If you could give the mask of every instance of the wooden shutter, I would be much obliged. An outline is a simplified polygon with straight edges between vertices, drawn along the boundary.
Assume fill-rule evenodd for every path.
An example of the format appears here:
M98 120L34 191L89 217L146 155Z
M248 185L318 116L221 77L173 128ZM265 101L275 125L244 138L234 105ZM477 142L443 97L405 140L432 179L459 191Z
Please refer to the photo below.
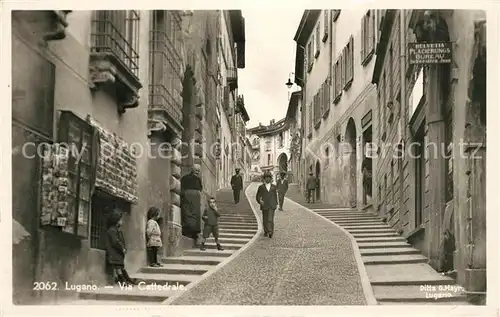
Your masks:
M368 22L367 20L368 26L368 34L369 32L368 39L368 49L367 56L370 52L371 53L374 48L375 42L375 30L376 32L374 15L373 10L370 10L368 14Z
M366 55L365 52L365 38L367 34L366 35L365 29L365 25L366 15L364 15L361 20L361 37L360 54L361 62L362 64L364 60Z
M320 120L321 117L323 112L324 106L324 90L325 88L323 83L320 89L319 98L318 120Z
M340 70L341 76L341 82L340 91L342 90L345 85L345 64L344 66L345 60L345 54L344 56L345 48L341 54L340 59L340 66L341 72Z
M354 72L354 40L352 36L351 36L350 40L349 49L349 71L350 71L349 75L349 80L353 80Z
M324 10L324 33L327 34L328 34L328 21L329 23L328 14L328 10Z

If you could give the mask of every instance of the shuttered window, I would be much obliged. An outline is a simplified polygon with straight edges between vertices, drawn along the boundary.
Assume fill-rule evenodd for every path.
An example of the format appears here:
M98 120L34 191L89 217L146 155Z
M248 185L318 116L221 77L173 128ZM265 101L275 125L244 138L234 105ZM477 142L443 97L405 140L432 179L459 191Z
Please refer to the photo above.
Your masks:
M375 10L368 10L366 14L363 17L361 23L362 24L361 29L361 45L360 49L361 63L363 65L367 65L374 53L375 43L375 34L376 30L375 23L376 25L375 16Z
M343 88L344 90L348 90L350 87L353 81L354 73L354 53L353 49L354 45L353 37L351 36L348 43L344 49L344 55L343 53L344 59L344 68L345 80Z

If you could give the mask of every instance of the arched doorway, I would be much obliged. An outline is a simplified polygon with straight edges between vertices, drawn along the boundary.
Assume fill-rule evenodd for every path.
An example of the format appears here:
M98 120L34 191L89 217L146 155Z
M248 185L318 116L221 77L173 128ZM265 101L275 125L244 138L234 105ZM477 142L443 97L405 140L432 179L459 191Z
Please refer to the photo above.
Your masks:
M356 169L357 164L356 145L357 139L355 122L354 122L353 118L350 118L347 124L345 136L346 143L350 146L346 146L348 158L346 167L347 175L349 201L348 202L350 207L355 207L357 204L357 167Z
M316 162L315 173L317 183L315 192L316 194L316 201L319 201L321 198L321 189L320 184L321 174L320 161Z
M288 171L288 158L286 154L287 153L281 153L283 154L279 155L278 160L279 173L287 173Z

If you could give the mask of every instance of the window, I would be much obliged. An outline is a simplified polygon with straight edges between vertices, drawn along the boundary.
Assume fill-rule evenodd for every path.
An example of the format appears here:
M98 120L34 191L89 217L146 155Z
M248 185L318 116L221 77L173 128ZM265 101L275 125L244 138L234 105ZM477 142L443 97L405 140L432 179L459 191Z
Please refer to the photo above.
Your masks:
M327 146L325 149L325 165L327 166L329 165L330 155L330 148Z
M320 25L319 22L316 28L316 48L315 57L316 59L319 55L320 51L320 42L321 44L320 35Z
M181 49L182 45L181 40L181 17L179 12L174 10L152 11L152 26L150 32L150 58L149 73L150 77L149 94L149 105L151 109L163 108L175 122L179 130L182 126L182 64Z
M388 199L388 189L387 174L384 174L384 200L387 205Z
M395 192L394 187L395 189L394 182L394 170L395 166L393 160L391 160L390 165L390 184L392 196L392 201L393 205L395 202Z
M387 85L386 80L386 73L384 72L382 79L382 88L381 86L382 93L381 91L382 104L381 102L383 117L383 130L384 136L387 131L387 116L386 97L386 89Z
M270 166L271 164L271 154L268 154L268 164L266 165Z
M353 41L353 37L351 36L348 43L344 49L343 51L344 61L344 76L345 76L343 89L347 91L350 87L353 81L354 69L353 47L354 43Z
M341 71L342 69L340 56L339 59L335 62L334 66L333 75L332 77L334 81L333 86L334 91L333 102L336 103L339 101L342 93L342 75Z
M312 40L308 43L307 50L307 55L308 67L307 72L309 72L312 70L313 62L314 64L313 51L312 53L313 47L313 39L310 39Z
M328 10L324 10L324 17L323 21L324 25L324 33L322 41L325 42L328 38L328 32L329 28L328 24L329 24L328 14Z
M328 78L327 78L324 83L323 86L324 86L323 93L323 102L322 115L325 119L326 117L326 115L330 109L330 87L328 82Z
M139 49L139 20L140 18L139 11L129 10L114 10L110 11L94 11L92 19L92 35L91 33L92 43L91 52L96 53L107 53L111 54L129 70L133 75L138 76L139 57L138 53Z
M58 134L59 143L60 142L70 145L71 148L68 160L68 195L67 203L68 207L66 221L63 231L75 234L81 237L88 238L89 229L90 196L96 175L97 161L96 149L97 143L97 138L93 128L89 124L72 113L67 111L63 111L60 118Z
M271 142L273 142L269 139L267 139L266 142L266 151L271 151Z
M319 127L318 125L321 121L320 122L321 118L321 89L320 87L320 91L318 91L314 97L314 114L313 112L314 118L314 125L316 129Z
M336 22L341 12L341 10L332 10L332 18L333 22Z
M375 20L375 10L368 10L366 14L362 17L361 38L361 48L360 46L361 63L363 66L367 65L374 53L375 43L375 29L376 31L375 25L376 21Z

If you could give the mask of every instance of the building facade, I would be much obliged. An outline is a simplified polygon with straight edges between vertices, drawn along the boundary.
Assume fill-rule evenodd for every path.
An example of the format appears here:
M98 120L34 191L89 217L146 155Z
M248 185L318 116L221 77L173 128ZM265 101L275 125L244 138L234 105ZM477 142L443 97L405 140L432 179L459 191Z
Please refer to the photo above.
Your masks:
M230 180L236 166L242 164L238 160L238 147L241 133L237 131L241 120L244 122L248 121L248 115L245 108L243 96L238 96L238 69L245 69L245 43L244 18L241 13L241 10L232 10L230 11L220 11L219 18L217 47L218 51L219 65L218 73L219 81L218 92L221 117L221 124L217 126L219 143L218 170L218 188L225 188L230 187Z
M13 302L19 304L58 301L65 292L33 292L33 281L49 281L78 284L90 283L103 284L108 280L103 239L108 213L116 208L123 213L123 229L127 245L126 267L133 272L146 264L145 237L146 210L154 205L162 210L163 254L169 256L179 252L181 238L180 201L180 178L194 162L202 165L202 179L206 194L213 195L216 189L215 157L206 154L205 144L217 144L217 67L216 51L218 11L154 11L17 11L12 14L12 37L13 69L12 73L13 209L14 229L24 229L27 238L13 240ZM229 16L235 15L234 24L243 30L241 14L225 12ZM183 144L194 142L193 150Z
M301 105L302 97L302 91L296 91L291 94L285 120L288 122L290 133L290 177L289 182L295 182L301 185L303 180L307 178L305 166L303 158L302 129L302 103Z
M376 31L375 33L376 12L372 10L305 10L294 39L297 43L295 71L295 83L302 88L302 99L303 109L302 116L304 145L303 146L307 172L312 172L318 179L317 199L343 207L370 208L371 187L362 184L371 184L372 180L362 176L362 164L372 170L373 163L366 160L364 156L364 144L371 142L373 131L371 119L376 101L376 90L371 81L375 57Z
M486 207L485 203L486 115L486 19L484 11L460 10L382 10L379 14L382 22L379 26L380 41L372 80L378 87L378 113L376 120L380 128L375 141L380 149L374 177L377 185L375 198L378 212L392 226L399 229L404 236L430 259L430 264L437 270L453 274L470 295L484 296L486 289ZM432 48L451 47L451 59L440 64L417 63L411 53L410 47L423 43ZM447 257L452 260L443 261Z
M291 140L289 127L288 123L284 118L279 121L271 120L269 126L264 126L260 124L256 127L249 129L248 130L252 144L259 144L253 146L253 170L255 174L256 163L258 160L258 172L261 173L269 170L275 177L282 172L289 173L290 149L290 142ZM258 155L256 154L258 150Z

